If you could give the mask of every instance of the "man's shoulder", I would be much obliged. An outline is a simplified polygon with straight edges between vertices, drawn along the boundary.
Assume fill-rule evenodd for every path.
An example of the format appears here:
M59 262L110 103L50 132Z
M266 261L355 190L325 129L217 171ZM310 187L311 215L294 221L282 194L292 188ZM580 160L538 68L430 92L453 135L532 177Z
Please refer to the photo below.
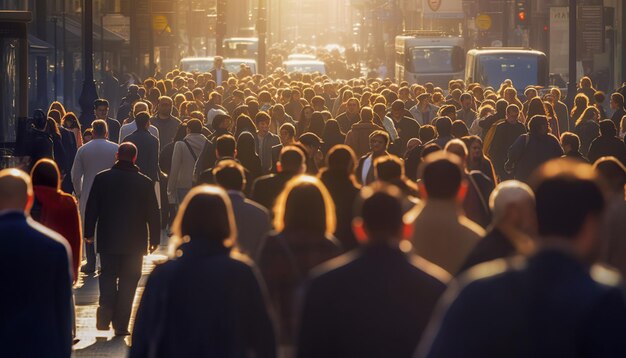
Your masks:
M24 226L22 226L21 230L24 236L30 238L29 246L33 248L37 248L46 250L48 259L53 255L60 255L63 257L67 258L70 251L69 245L66 239L56 232L37 222L31 218L27 218Z

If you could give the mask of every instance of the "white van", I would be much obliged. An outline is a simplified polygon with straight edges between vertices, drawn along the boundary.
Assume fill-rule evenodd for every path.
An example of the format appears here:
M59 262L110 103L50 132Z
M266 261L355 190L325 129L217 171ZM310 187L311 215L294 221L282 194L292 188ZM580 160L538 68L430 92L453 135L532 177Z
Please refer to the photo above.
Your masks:
M318 72L323 75L326 74L326 69L324 61L314 60L289 60L283 62L283 67L286 72L290 73L294 72L305 73L313 73Z

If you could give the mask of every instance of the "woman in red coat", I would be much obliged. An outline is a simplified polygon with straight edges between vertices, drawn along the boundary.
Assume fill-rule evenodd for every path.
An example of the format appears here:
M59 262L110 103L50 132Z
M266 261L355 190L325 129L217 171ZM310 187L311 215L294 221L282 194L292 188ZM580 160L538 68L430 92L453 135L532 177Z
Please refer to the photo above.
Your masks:
M31 216L40 223L62 235L68 242L71 248L72 254L72 268L74 276L74 282L76 282L81 259L82 233L77 201L74 197L61 191L60 186L61 181L59 169L54 161L49 159L41 159L36 163L31 172L31 175L35 197L35 203L31 212Z

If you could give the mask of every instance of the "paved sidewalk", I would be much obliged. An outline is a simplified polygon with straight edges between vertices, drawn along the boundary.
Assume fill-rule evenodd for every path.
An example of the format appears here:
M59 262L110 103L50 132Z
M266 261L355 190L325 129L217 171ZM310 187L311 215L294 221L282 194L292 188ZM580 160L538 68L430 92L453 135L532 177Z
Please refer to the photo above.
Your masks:
M131 336L121 337L116 337L112 329L108 331L98 331L96 328L96 310L98 306L99 289L98 284L98 278L92 274L88 276L82 273L75 288L76 319L77 333L77 337L80 341L74 345L74 357L125 357L131 342ZM166 259L166 248L162 246L154 253L144 257L142 276L139 282L134 301L129 330L132 332L132 327L136 311L148 277L154 267L156 262L162 261Z

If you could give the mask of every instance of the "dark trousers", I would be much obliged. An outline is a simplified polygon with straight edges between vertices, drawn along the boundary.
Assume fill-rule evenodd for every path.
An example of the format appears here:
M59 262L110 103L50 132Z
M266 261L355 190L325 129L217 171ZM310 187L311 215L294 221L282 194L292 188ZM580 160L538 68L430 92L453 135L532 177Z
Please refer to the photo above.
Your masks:
M99 329L106 329L111 322L115 330L122 331L127 331L134 297L138 282L141 276L143 259L143 255L139 254L127 255L113 255L100 253L101 269L99 280L100 293L99 302L99 306L97 314L97 325Z
M85 242L84 245L85 255L87 260L86 269L89 271L94 271L96 268L96 259L95 246L93 243L89 243Z

